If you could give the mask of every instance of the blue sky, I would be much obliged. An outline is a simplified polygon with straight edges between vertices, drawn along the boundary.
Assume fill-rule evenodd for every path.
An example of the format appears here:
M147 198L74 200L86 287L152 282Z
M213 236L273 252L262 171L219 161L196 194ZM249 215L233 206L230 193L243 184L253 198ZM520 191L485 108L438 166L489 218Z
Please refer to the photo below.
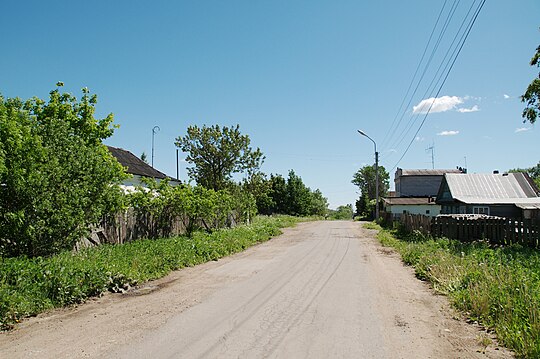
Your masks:
M374 161L373 144L355 131L361 128L377 142L381 163L393 175L396 165L402 168L431 168L431 152L425 150L433 144L435 168L467 167L473 174L531 166L539 162L540 138L538 128L522 123L520 96L539 70L527 65L540 41L540 2L536 0L511 1L487 0L446 82L435 102L421 129L414 135L424 117L423 101L432 97L427 88L473 2L459 2L415 96L405 96L440 12L442 17L432 39L436 39L455 1L273 1L78 1L5 1L0 12L0 30L3 35L0 60L0 92L5 97L46 97L57 81L65 82L64 90L80 96L82 86L98 94L97 116L103 117L111 111L120 127L106 143L138 154L151 152L152 127L161 127L155 138L155 168L175 177L176 169L174 138L185 133L188 125L237 125L266 156L263 172L286 174L293 168L312 189L320 188L332 207L354 202L358 191L350 182L355 170ZM180 163L180 177L186 179L186 163ZM412 140L409 151L398 161ZM398 112L402 103L410 105Z

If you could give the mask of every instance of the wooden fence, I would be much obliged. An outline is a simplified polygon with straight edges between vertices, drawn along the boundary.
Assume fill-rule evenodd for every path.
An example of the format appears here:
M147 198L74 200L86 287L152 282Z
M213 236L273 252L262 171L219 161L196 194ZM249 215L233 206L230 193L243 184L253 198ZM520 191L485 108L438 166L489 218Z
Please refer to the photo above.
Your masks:
M75 246L76 250L85 247L94 246L106 243L113 244L120 244L144 238L159 238L176 236L186 234L189 227L204 228L208 228L207 224L201 219L193 221L184 216L179 216L168 218L156 218L147 213L139 213L131 208L119 213L103 218L100 224L94 228L89 236L78 241ZM220 223L218 227L234 227L239 219L234 213L230 213L225 223ZM211 223L211 227L216 226L216 223Z
M498 217L480 216L470 216L466 215L458 216L454 215L431 217L420 215L402 214L400 221L407 231L418 230L424 234L429 234L435 237L445 237L458 240L464 242L471 242L477 240L486 240L494 244L511 244L516 243L535 248L540 248L540 220L518 220Z

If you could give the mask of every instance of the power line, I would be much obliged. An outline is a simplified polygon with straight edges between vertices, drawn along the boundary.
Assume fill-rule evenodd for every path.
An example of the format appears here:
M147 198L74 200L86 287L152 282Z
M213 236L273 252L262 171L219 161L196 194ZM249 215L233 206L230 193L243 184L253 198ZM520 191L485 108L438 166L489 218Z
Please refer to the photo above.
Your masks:
M423 126L432 108L434 103L446 81L466 41L478 16L486 1L487 0L482 0L475 13L472 19L467 28L466 32L462 38L461 44L441 84L432 102L421 123L418 129L415 133L413 137L402 156L400 158L390 171L396 168L399 163L405 156L417 135Z
M390 127L392 129L403 108L403 106L408 96L421 65L424 59L440 19L446 6L447 0L445 0L434 25L425 47L423 53L414 73L413 77L412 77L404 97ZM387 134L383 139L382 143L382 147L384 147L387 138L390 140L395 132L394 130L389 136L387 135L391 132L387 132ZM399 121L398 124L395 128L399 127ZM408 108L408 104L405 108ZM402 116L399 120L401 121Z

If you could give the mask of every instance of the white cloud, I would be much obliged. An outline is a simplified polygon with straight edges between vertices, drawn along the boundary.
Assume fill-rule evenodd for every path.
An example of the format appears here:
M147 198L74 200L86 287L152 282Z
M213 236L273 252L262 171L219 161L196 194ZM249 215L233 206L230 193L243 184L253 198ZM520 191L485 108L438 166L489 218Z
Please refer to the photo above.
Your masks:
M511 97L509 95L505 94L503 94L504 99L508 99Z
M523 127L521 128L516 128L515 133L523 132L528 131L532 128L531 127L525 128L527 127Z
M415 141L419 142L423 142L425 139L426 138L417 136L415 139Z
M459 131L451 130L446 130L439 133L437 133L437 135L442 136L453 136L459 134Z
M457 105L463 103L464 99L460 97L456 96L444 96L437 98L431 98L422 100L419 104L413 107L413 113L426 114L429 109L430 113L443 112L455 109Z
M461 113L465 113L476 112L480 110L478 106L479 105L474 105L473 107L469 108L458 108L457 111Z

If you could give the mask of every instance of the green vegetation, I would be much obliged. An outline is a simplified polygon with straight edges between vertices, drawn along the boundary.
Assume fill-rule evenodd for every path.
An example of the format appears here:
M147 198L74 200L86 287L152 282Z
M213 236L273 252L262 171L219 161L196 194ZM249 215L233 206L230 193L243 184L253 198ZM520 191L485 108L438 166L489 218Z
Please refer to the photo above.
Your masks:
M276 217L256 217L251 225L216 231L212 233L196 232L190 237L178 237L166 239L134 241L123 245L104 245L83 250L77 253L66 251L56 256L45 258L40 257L32 258L21 257L15 258L0 258L0 329L7 329L25 317L34 315L49 309L82 302L89 297L97 296L106 291L118 292L142 282L161 277L176 269L218 259L280 234L280 229L297 223L300 219L284 216Z
M529 121L533 125L536 121L539 116L540 118L540 73L539 76L533 79L531 83L528 86L525 93L521 97L521 101L526 104L526 106L522 113L523 122ZM535 53L530 61L530 65L540 67L540 46L538 46Z
M347 204L349 205L345 205L339 206L335 211L330 209L328 218L330 219L337 220L351 220L353 217L353 209L351 204Z
M361 193L360 197L356 202L356 214L363 218L374 218L376 195L376 175L375 166L366 165L358 170L353 176L352 183L358 187ZM387 195L389 188L389 175L384 166L378 166L379 174L379 194L380 198L384 197Z
M379 229L378 239L386 246L391 246L397 249L405 263L414 267L416 275L421 279L429 281L435 290L448 296L454 305L465 313L472 319L477 320L483 325L494 330L502 343L516 352L520 357L535 358L540 357L540 252L517 245L503 247L491 247L485 242L463 243L454 240L426 238L419 231L408 234L397 231L382 230L378 225L371 224L370 228Z
M283 214L297 216L326 216L328 204L326 199L320 190L312 190L304 184L302 178L296 174L293 170L290 170L287 179L278 174L272 174L269 179L262 178L262 183L260 188L264 188L264 194L260 193L256 195L258 212L265 215L278 214Z
M88 233L91 225L97 223L102 216L117 210L122 204L121 191L117 185L125 176L122 168L101 142L113 134L112 114L99 121L93 117L97 98L84 88L80 101L68 93L61 94L57 89L50 92L49 102L34 98L24 102L18 98L6 99L0 96L0 256L46 256L72 247L80 237Z
M185 160L195 166L188 169L189 176L202 186L206 188L217 190L225 189L233 184L231 176L235 173L257 173L265 158L259 148L253 150L250 146L250 139L248 135L244 135L240 132L239 125L230 128L225 126L221 128L219 125L199 127L195 125L188 127L186 136L176 138L176 146L188 154Z

